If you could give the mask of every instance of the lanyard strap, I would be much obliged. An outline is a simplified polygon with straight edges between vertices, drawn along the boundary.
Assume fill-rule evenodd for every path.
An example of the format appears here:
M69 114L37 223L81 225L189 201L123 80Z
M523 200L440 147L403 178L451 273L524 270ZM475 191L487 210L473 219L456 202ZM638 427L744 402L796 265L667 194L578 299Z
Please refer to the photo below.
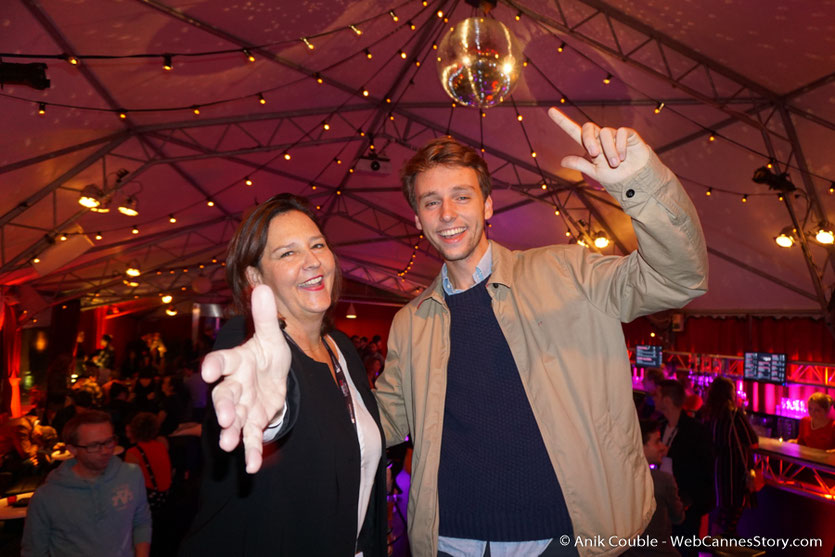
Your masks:
M339 360L335 355L329 345L326 339L323 337L322 339L331 359L333 366L337 384L344 397L345 403L351 422L356 429L356 419L353 402L348 383Z

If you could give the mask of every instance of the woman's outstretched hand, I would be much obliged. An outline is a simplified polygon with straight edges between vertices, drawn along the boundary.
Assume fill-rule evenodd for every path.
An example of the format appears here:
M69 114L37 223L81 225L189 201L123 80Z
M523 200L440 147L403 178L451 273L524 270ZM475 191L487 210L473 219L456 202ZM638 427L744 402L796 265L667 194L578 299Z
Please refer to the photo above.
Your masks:
M219 446L226 451L233 451L243 438L247 473L255 473L260 469L262 462L264 428L284 409L287 389L287 381L291 360L291 352L279 325L273 291L267 285L258 285L252 292L251 305L255 333L253 337L241 346L209 353L202 363L202 377L209 384L219 381L211 393L218 422L221 428Z

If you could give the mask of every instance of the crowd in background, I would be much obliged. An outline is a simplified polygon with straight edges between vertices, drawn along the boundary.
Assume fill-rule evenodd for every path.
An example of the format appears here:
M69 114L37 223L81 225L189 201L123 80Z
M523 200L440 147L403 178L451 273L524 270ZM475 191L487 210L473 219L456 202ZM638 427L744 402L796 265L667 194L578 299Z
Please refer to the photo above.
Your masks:
M750 424L742 401L737 395L735 383L727 377L717 376L705 393L695 390L687 371L674 372L671 379L661 368L648 368L644 370L643 392L636 391L636 408L640 419L645 456L652 469L657 507L655 515L646 533L658 539L668 538L672 534L688 536L711 534L726 537L738 537L737 527L745 509L756 506L756 492L763 487L762 475L755 465L753 453L758 444L758 435ZM798 438L789 441L835 453L835 423L830 414L832 399L824 393L814 393L808 402L809 416L801 420ZM703 525L706 515L714 510L715 524L706 531ZM669 542L658 554L679 555ZM683 554L687 555L687 548L679 547Z

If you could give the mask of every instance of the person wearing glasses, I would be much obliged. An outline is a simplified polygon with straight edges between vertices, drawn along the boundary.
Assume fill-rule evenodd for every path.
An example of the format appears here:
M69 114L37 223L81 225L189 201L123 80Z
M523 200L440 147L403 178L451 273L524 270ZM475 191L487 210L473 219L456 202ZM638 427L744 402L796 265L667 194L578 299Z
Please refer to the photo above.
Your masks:
M75 556L148 557L150 553L151 527L151 516L147 501L143 476L138 466L113 458L116 440L109 414L99 411L90 411L73 417L64 427L63 437L73 457L50 474L45 482L35 493L30 502L24 529L21 553L22 557L47 556Z

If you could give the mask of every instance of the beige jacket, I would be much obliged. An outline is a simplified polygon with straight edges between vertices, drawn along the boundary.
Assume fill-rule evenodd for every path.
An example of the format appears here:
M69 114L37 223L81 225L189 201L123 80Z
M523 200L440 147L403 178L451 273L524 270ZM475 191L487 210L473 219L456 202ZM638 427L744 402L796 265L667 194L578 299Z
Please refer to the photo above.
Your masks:
M643 452L637 417L631 393L631 373L621 325L645 314L683 305L707 290L707 258L704 238L693 205L674 175L653 154L647 166L626 183L605 186L632 218L640 249L627 256L600 256L579 246L559 245L514 252L492 242L493 268L487 284L496 318L508 342L572 518L575 537L633 537L643 532L654 512L652 481ZM388 445L397 444L410 433L414 444L408 514L411 549L417 557L437 556L438 524L437 477L442 436L450 319L439 276L430 288L398 312L391 327L385 371L377 381L377 397ZM625 548L578 546L580 555L616 555Z

